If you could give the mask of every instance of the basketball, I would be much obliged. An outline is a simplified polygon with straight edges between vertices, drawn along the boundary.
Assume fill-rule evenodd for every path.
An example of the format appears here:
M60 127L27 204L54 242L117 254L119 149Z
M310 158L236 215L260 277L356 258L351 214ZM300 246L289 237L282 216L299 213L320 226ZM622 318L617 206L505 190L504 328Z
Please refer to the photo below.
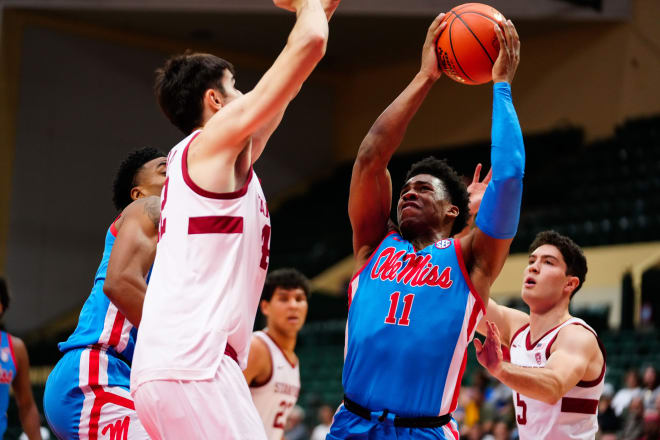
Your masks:
M499 43L493 25L503 22L505 19L502 14L492 7L481 3L467 3L454 7L446 16L447 26L437 40L437 56L443 73L452 79L463 84L475 85L487 83L492 80L492 68L499 52Z

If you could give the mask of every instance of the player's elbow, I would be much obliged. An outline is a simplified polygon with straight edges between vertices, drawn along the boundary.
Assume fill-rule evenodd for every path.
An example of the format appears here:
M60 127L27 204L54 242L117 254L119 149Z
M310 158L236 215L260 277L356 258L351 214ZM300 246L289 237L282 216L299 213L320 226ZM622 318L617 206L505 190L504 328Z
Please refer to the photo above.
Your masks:
M127 282L126 277L121 274L116 274L112 275L108 274L104 283L103 288L104 293L111 301L115 300L123 289Z
M544 395L542 401L550 405L555 405L565 394L561 380L553 376L549 381L549 386Z
M322 59L325 54L327 45L327 40L328 36L327 33L317 29L307 29L305 32L301 33L294 43L296 47L303 55L305 59L317 63Z

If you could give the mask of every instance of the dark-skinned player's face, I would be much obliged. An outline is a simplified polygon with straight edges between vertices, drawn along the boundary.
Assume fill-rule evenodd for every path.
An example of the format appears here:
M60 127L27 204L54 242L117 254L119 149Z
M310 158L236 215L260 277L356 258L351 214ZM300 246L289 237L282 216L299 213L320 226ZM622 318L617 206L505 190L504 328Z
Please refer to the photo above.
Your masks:
M160 196L162 188L165 182L167 161L166 157L160 157L147 162L141 167L136 176L135 179L136 186L131 190L131 196L134 200L140 197L155 196Z
M397 218L399 226L402 232L408 231L413 232L420 228L432 228L441 227L448 211L453 208L448 194L442 181L438 178L429 174L419 174L410 178L404 185L401 190L397 206Z

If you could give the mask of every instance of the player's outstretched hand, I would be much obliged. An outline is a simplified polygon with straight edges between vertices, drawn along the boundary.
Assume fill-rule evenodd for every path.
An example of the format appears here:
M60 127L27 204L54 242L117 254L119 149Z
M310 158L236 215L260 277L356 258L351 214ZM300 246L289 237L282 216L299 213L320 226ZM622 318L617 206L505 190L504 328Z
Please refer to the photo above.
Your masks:
M425 74L431 79L436 80L440 77L442 73L440 69L436 51L436 46L437 40L441 33L446 28L447 22L444 21L445 13L440 13L434 20L428 29L422 52L422 60L420 72Z
M487 336L483 345L479 339L474 338L474 344L478 362L490 372L493 376L497 376L502 367L503 357L501 346L501 340L498 327L493 322L487 321Z
M502 23L503 32L498 24L494 25L500 48L498 56L493 66L492 72L493 82L506 82L511 83L515 75L520 59L520 40L517 32L511 20Z
M482 163L478 163L475 169L472 182L470 184L467 188L469 196L469 208L472 216L476 216L480 206L483 196L492 177L492 167L484 178L484 179L480 181L480 175L482 167Z

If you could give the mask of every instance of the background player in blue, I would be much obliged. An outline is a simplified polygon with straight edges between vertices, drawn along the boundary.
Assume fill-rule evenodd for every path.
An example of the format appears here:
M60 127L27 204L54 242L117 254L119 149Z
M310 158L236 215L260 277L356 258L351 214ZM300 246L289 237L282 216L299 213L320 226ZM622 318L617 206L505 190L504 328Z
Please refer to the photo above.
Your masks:
M9 392L12 387L19 412L19 416L23 429L30 440L41 440L39 414L32 393L29 377L29 362L27 350L22 340L10 334L2 329L0 333L0 439L4 436L7 426L7 411L9 403ZM5 315L10 303L10 298L5 280L0 278L0 318Z
M139 421L129 392L130 367L146 284L155 253L159 216L160 192L165 181L166 159L165 154L152 148L144 148L130 154L121 164L114 183L113 203L121 213L108 229L102 259L96 274L91 294L83 305L76 330L66 341L58 345L64 354L48 378L44 398L44 408L48 422L57 436L62 439L148 439L147 435ZM125 258L127 248L131 249L131 259Z
M353 230L353 244L357 271L349 286L349 314L347 323L345 364L343 372L344 402L335 416L328 439L414 438L419 439L458 438L458 429L450 414L455 408L466 358L466 349L485 310L490 287L502 268L518 224L524 167L524 149L520 127L511 101L510 85L518 65L520 43L512 22L501 23L503 31L494 24L501 50L493 68L494 93L491 159L492 173L473 229L459 239L450 238L465 227L469 215L467 191L459 176L444 162L430 157L413 165L402 188L397 205L398 229L389 221L392 199L392 183L386 166L401 141L409 122L440 75L435 49L435 41L444 27L442 13L430 26L423 49L421 68L410 84L378 118L361 144L353 169L349 201L349 215Z

